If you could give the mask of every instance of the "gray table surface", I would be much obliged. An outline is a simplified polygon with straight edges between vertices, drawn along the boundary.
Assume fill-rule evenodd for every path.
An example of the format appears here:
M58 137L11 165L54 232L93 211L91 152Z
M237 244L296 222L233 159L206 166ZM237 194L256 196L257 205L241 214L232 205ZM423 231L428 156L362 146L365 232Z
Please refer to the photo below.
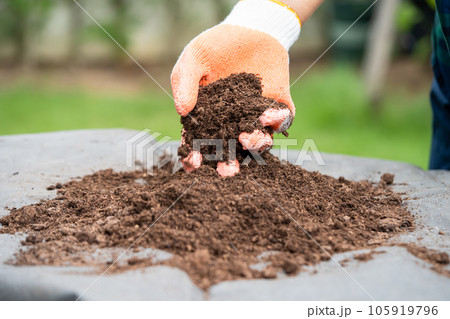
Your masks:
M5 264L21 247L20 242L23 236L4 234L0 236L0 300L73 300L82 295L82 300L373 300L450 300L450 279L431 270L431 265L411 255L402 247L380 247L376 249L386 253L375 255L371 261L361 262L352 259L353 255L365 251L349 252L332 256L337 261L350 260L342 270L333 259L311 267L293 277L283 277L273 280L245 280L222 282L204 292L194 285L186 274L179 269L159 266L117 274L107 274L100 278L87 267L13 266ZM54 197L57 192L45 190L49 185L92 173L100 169L111 168L118 171L129 170L126 164L126 142L136 136L137 131L121 129L87 130L24 135L0 136L0 216L8 214L6 207L19 207ZM303 167L309 170L316 170L335 177L343 176L349 179L378 181L383 172L395 173L395 190L406 193L410 199L406 203L417 219L418 227L414 232L396 237L395 242L412 242L450 253L450 171L427 171L405 163L322 153L325 165L320 167L313 161L304 162ZM173 140L156 150L160 152L168 146L174 152L179 142ZM299 154L297 150L288 150L288 160L295 162ZM169 253L156 252L160 258L170 258Z

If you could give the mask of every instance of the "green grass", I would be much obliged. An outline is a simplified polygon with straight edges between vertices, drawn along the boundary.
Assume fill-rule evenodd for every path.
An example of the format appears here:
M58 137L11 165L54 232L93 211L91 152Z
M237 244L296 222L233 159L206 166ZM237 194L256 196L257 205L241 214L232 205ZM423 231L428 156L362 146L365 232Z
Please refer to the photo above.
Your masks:
M52 90L48 88L40 88L28 85L16 87L0 91L0 134L16 134L78 129L122 127L137 129L150 128L174 136L178 136L181 128L178 116L168 97L157 92L149 92L131 96L129 95L105 93L99 94L78 90L69 91L65 90Z
M297 108L296 119L290 130L292 137L301 139L308 138L313 138L320 151L371 157L382 158L408 162L426 168L428 163L431 133L431 113L428 97L428 91L419 92L414 94L389 87L386 96L377 113L369 105L362 83L355 72L337 68L327 72L307 75L295 85L291 92Z
M430 111L427 92L409 93L390 89L377 114L369 108L362 84L356 72L348 68L333 68L324 71L307 73L292 89L292 95L297 107L296 119L289 131L290 137L299 139L300 148L305 138L313 138L320 151L397 160L411 163L427 168L430 140ZM67 90L55 89L28 84L16 84L0 90L0 135L77 129L123 127L140 130L148 128L179 139L181 126L171 100L159 91L131 94L89 92L78 89Z

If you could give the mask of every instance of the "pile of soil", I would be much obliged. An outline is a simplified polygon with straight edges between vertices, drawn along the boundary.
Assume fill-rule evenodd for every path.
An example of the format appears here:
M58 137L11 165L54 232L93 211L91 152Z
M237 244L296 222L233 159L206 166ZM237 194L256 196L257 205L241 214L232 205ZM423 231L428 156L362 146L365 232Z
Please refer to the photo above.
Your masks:
M239 174L230 178L222 178L215 172L215 165L203 165L193 173L188 174L182 170L172 173L172 164L154 170L154 176L147 175L145 171L119 172L104 170L67 183L54 185L48 189L57 189L57 198L12 210L9 215L0 219L0 233L27 233L23 248L12 262L18 265L101 265L103 270L111 265L111 260L92 259L92 252L99 248L115 247L124 250L133 245L133 249L153 248L171 252L173 257L162 262L152 258L130 258L127 265L114 264L109 271L120 271L158 264L178 267L187 272L195 284L203 288L225 280L259 278L275 278L280 271L290 276L297 273L304 267L329 259L332 254L359 249L376 247L398 233L412 230L414 226L412 217L402 203L402 198L386 185L393 183L393 175L385 175L377 185L367 181L355 182L342 178L337 179L280 161L269 153L261 155L267 165L259 165L254 161L242 166ZM198 124L191 123L188 116L182 120L186 131L185 138L188 144L192 138L227 138L243 131L251 132L259 123L248 124L259 116L263 110L274 106L274 101L262 98L260 83L255 76L240 74L200 89L199 102L192 115ZM208 103L219 109L216 113L208 110Z
M241 162L249 153L243 150L238 138L241 132L251 133L255 130L259 130L265 133L273 134L273 130L269 127L263 127L258 119L268 108L282 109L287 108L287 105L262 96L261 79L254 74L240 73L221 79L206 86L200 87L196 106L187 116L180 118L183 128L182 137L186 143L178 149L178 154L182 158L186 157L193 148L193 139L211 139L222 140L223 146L223 161L234 160L234 158L230 158L229 145L229 139L236 141L236 158ZM202 146L201 154L216 154L215 146ZM204 164L215 166L218 161L204 161Z
M131 259L128 266L117 270L163 263L180 268L187 272L196 284L204 288L221 281L242 278L274 278L279 270L289 275L295 274L304 266L327 260L335 253L380 245L395 234L413 229L413 218L402 205L401 197L388 188L383 181L376 185L367 182L354 182L341 178L337 179L314 172L308 172L297 166L281 162L269 154L264 154L265 166L257 165L254 161L248 166L243 166L240 174L232 178L219 178L213 167L205 166L190 174L180 171L172 175L171 167L155 169L153 177L142 171L117 173L110 170L103 170L75 181L57 186L58 198L11 210L11 214L0 219L2 233L26 232L27 236L23 243L26 248L19 253L13 263L19 265L90 265L107 261L92 261L89 253L97 248L116 247L126 249L136 240L135 247L149 247L168 251L174 254L173 258L163 262ZM273 262L266 268L258 271L250 266L263 261ZM259 260L258 255L269 251L275 252Z

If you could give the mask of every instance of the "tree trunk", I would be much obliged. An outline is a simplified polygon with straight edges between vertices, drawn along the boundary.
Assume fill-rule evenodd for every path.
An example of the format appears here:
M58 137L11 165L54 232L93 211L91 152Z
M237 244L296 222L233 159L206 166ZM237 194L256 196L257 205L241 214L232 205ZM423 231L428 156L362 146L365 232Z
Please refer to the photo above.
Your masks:
M184 44L183 37L184 22L183 15L181 7L181 2L186 0L164 0L165 7L168 17L167 23L168 27L168 34L166 38L168 42L166 44L167 50L167 54L162 59L162 63L172 63L174 58L179 54Z
M81 33L83 22L83 18L81 9L71 0L67 0L70 15L69 20L69 45L67 59L67 64L70 66L76 65L79 61L79 57L81 41Z
M126 25L127 8L127 4L126 0L112 0L112 3L114 11L113 31L112 35L121 46L125 49L127 49L128 43L128 36L125 29ZM118 46L114 44L114 57L117 63L122 64L127 54Z
M385 81L389 66L395 37L395 33L394 22L396 10L401 0L383 0L378 2L372 26L363 66L365 83L366 87L372 106L376 107L382 99Z
M28 15L26 11L21 9L14 6L14 4L10 4L10 10L14 19L13 31L12 32L14 44L15 51L14 62L18 65L23 66L27 59L27 53L28 49L27 40L27 35Z

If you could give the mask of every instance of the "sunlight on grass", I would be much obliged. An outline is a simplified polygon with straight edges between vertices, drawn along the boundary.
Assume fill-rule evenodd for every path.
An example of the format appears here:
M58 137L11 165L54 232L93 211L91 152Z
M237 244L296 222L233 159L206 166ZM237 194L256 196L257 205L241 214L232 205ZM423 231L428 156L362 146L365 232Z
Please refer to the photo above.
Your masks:
M428 92L421 92L413 94L388 88L387 96L376 113L369 105L365 95L363 85L356 71L352 71L347 68L335 68L331 71L309 74L292 88L292 95L297 107L296 119L290 130L290 137L296 138L302 141L306 138L313 138L320 151L389 159L407 162L426 168L428 161L430 142L430 129L431 114L428 98Z
M103 93L95 94L91 92L53 90L46 88L42 89L28 86L20 86L6 91L0 91L0 134L15 134L77 129L123 127L137 129L149 128L176 137L180 135L181 125L177 114L170 99L166 96L157 92L140 93L132 96L117 94Z
M333 68L323 71L309 73L292 87L292 95L297 107L296 119L289 131L290 137L299 139L299 148L306 138L313 138L320 151L397 160L411 163L426 168L430 142L430 111L427 92L409 93L390 89L378 112L373 112L368 104L361 81L356 71L346 68ZM178 116L174 109L172 100L159 91L141 93L130 95L86 92L78 89L65 90L19 84L0 90L0 134L16 134L78 129L123 127L139 130L149 128L179 140L181 127Z

